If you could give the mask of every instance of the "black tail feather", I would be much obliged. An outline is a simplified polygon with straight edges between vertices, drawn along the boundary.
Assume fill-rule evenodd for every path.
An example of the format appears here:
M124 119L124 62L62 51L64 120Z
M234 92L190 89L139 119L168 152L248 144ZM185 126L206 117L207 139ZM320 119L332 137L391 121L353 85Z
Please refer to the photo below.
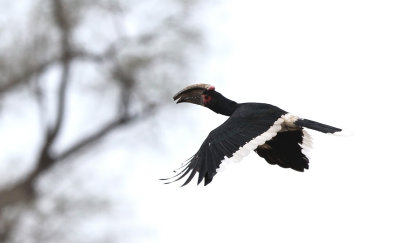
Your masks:
M320 132L327 133L333 133L342 131L342 129L331 126L317 122L311 120L305 119L299 119L294 123L297 125L301 127L303 127L315 130Z

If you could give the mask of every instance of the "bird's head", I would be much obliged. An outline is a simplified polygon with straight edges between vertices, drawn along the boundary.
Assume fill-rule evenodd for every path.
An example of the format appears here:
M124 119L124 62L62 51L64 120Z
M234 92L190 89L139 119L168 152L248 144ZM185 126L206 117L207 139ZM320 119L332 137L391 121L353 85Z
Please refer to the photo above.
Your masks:
M194 84L189 86L188 86L180 91L175 95L173 97L174 101L178 102L176 103L181 103L186 102L204 106L207 107L211 107L212 105L215 101L215 97L219 94L215 91L215 87L211 85L207 84Z
M177 103L181 103L186 102L195 104L203 106L208 108L219 114L230 116L235 110L238 106L237 103L226 98L221 94L216 91L214 86L207 84L193 84L183 89L176 94L173 98Z

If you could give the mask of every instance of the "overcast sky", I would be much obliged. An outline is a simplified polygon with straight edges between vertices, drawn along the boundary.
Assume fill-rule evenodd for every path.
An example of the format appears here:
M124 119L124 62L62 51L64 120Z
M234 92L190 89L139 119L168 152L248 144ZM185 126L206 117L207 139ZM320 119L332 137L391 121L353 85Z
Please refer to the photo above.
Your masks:
M400 117L397 106L399 101L397 84L400 80L400 3L391 1L227 1L209 15L210 34L214 52L208 63L192 81L210 83L216 86L217 91L238 102L255 101L273 104L297 115L343 128L349 136L338 137L312 132L314 144L311 154L310 170L300 173L269 165L253 153L216 177L208 187L192 185L181 189L178 184L165 186L155 180L195 153L208 133L226 119L202 107L184 104L174 106L164 115L174 117L176 126L162 125L166 146L161 155L152 153L153 148L147 148L141 155L143 163L140 169L135 170L135 182L145 186L133 191L139 200L139 215L143 223L156 229L155 242L396 242L400 239L399 177L400 161L397 155L399 132L397 126ZM155 159L160 163L149 162Z
M196 152L210 131L224 122L226 118L200 106L185 104L167 106L156 118L135 128L125 129L108 140L95 151L100 158L95 157L90 153L78 160L88 162L79 170L93 173L93 182L98 177L116 180L112 189L99 184L90 185L91 190L105 193L122 201L115 217L115 231L119 234L118 242L172 242L177 243L234 242L400 242L400 209L399 184L400 160L398 156L399 89L397 84L400 80L400 3L396 1L339 0L335 1L286 1L226 0L219 3L207 13L208 39L208 59L186 83L211 83L225 96L238 102L263 102L272 104L301 117L318 121L344 129L346 136L334 136L311 131L314 143L311 153L310 169L302 173L270 165L254 153L215 176L212 183L206 187L196 185L195 181L184 188L180 188L181 182L165 186L157 179L171 176L173 170ZM89 234L94 234L103 227L109 228L110 224L87 225ZM38 136L32 128L27 127L22 131L29 136ZM157 132L151 135L141 131L155 127ZM127 134L137 137L136 141L127 140ZM14 123L6 117L1 124ZM9 141L8 146L17 146L18 142ZM101 150L112 146L113 150Z

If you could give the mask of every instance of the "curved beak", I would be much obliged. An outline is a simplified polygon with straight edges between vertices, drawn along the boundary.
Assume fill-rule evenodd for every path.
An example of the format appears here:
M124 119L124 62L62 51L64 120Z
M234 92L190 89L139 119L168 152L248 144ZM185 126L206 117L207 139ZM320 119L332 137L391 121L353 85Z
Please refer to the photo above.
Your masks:
M173 96L173 100L176 101L177 104L185 102L200 105L204 105L203 103L202 94L207 90L209 90L214 87L208 84L195 84L187 87L183 89Z

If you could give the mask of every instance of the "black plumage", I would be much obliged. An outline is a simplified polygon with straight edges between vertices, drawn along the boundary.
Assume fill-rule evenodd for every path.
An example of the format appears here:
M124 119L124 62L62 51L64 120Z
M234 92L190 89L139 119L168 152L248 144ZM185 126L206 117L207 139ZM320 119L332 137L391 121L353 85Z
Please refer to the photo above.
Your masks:
M209 184L217 173L223 160L229 158L239 160L253 150L261 157L271 164L276 164L284 168L289 168L299 171L303 171L308 168L309 159L302 153L302 144L304 140L304 127L327 133L334 133L342 130L337 128L309 120L305 119L300 119L275 106L262 103L245 103L239 104L226 98L215 90L213 86L205 84L196 84L187 87L175 95L174 98L178 103L187 102L204 106L212 110L217 113L225 115L229 117L224 123L209 133L197 153L192 157L182 166L180 171L172 177L167 179L169 183L176 181L188 176L186 180L182 186L187 185L194 177L198 172L198 185L204 180L205 185Z
M268 141L263 145L257 147L255 151L259 156L263 158L269 163L274 165L278 165L284 168L290 168L302 172L310 167L308 166L309 160L306 155L302 154L302 147L299 145L303 143L303 129L292 131L287 131L278 133L275 137Z

